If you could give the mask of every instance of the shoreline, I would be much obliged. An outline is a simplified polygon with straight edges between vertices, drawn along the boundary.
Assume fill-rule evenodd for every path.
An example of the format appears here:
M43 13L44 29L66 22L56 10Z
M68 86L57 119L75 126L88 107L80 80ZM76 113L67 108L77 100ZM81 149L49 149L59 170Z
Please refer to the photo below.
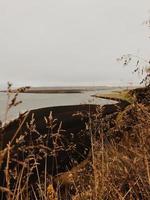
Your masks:
M57 119L60 123L62 122L64 126L62 129L72 131L70 130L78 127L81 131L81 128L87 119L87 121L89 120L88 113L93 114L97 112L96 110L99 106L103 108L102 115L102 117L109 115L118 111L118 108L123 109L130 104L129 102L125 101L119 101L115 98L116 103L112 104L99 105L93 104L88 104L72 105L60 106L46 107L34 109L32 109L27 112L20 117L16 118L8 123L3 131L8 133L9 132L6 137L3 138L4 142L4 148L8 141L10 141L13 137L13 135L16 131L19 126L19 123L23 116L23 119L27 114L27 117L21 128L22 129L24 129L26 125L26 122L30 122L31 119L33 114L36 120L36 124L40 127L39 128L42 132L44 131L40 128L46 123L42 120L44 120L45 116L50 116L48 115L52 112L54 119ZM81 119L82 123L80 124L79 122ZM76 118L77 116L78 120L76 122ZM69 125L69 129L68 128Z
M112 91L116 89L123 89L122 87L118 87L102 86L89 86L85 87L79 86L81 87L32 87L22 92L19 93L32 93L45 94L60 93L60 94L67 93L79 93L93 91L105 91L112 90ZM16 93L17 91L17 89L13 89L12 88L11 93ZM7 90L1 90L0 92L7 92Z
M123 102L132 103L134 100L134 98L132 94L130 94L130 90L131 92L132 90L127 89L129 90L123 90L113 91L113 90L109 93L101 94L101 93L93 95L91 95L92 97L99 98L103 99L116 101L122 103L120 102L125 103Z

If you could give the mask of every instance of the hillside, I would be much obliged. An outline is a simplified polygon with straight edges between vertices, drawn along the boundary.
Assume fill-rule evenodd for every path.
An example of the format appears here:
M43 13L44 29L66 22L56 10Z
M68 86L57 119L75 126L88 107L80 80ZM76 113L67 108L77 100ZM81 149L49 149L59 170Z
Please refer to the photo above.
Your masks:
M1 178L5 178L6 184L0 186L0 188L8 198L8 195L18 199L23 198L27 195L29 199L35 199L82 200L87 199L91 200L108 199L112 200L117 199L122 200L135 199L148 200L150 196L150 103L150 88L138 88L128 92L128 95L134 99L130 102L125 99L114 105L96 106L74 107L74 112L71 108L61 108L57 110L53 107L54 117L50 111L52 109L46 110L38 110L32 111L26 119L27 127L20 127L21 122L24 117L15 122L12 122L2 129L2 135L6 135L5 139L9 133L15 133L15 129L17 129L14 141L11 145L5 146L9 141L5 143L4 148L1 152L1 162L2 166L1 170L5 170L5 174L1 172ZM46 132L46 130L51 130L49 141ZM41 118L45 115L45 125ZM19 126L19 132L16 126L16 122ZM58 121L55 120L58 116ZM49 111L51 114L48 116Z

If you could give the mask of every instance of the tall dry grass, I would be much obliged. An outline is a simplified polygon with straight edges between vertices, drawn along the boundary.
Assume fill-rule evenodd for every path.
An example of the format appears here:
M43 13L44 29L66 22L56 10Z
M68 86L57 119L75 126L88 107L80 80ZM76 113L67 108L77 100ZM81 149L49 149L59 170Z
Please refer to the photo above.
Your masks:
M93 184L91 190L88 192L86 189L82 194L82 198L78 199L94 199L98 200L103 199L108 199L112 200L117 199L121 200L132 199L150 199L150 117L149 108L141 104L133 104L120 113L115 117L115 124L111 129L108 124L108 129L105 133L100 130L100 137L93 142L92 158L93 176ZM106 136L106 135L110 135L110 138Z
M89 119L89 123L85 125L91 139L91 150L86 160L72 168L72 170L52 176L47 173L47 156L51 154L55 155L63 146L61 139L61 123L58 127L58 130L54 134L53 129L55 126L56 119L53 119L52 112L45 121L49 131L48 135L52 135L53 139L53 150L48 148L47 141L47 136L43 136L46 138L41 138L40 133L37 132L35 120L33 115L31 122L27 125L29 132L27 133L23 133L21 137L18 138L17 143L20 145L18 149L27 153L28 156L22 161L18 160L16 155L20 152L15 152L15 146L9 143L5 149L1 149L0 156L0 164L4 171L5 180L5 184L1 184L0 190L3 194L1 192L1 199L16 200L30 199L53 200L117 200L128 200L137 199L146 200L150 199L150 111L149 105L135 103L128 106L125 110L108 116L102 117L102 108L97 107L97 112L94 116L88 113ZM26 136L28 135L30 139L33 134L37 135L37 140L31 140L30 146L25 146L23 142ZM46 158L44 163L45 167L43 172L39 171L38 165L41 158L42 157ZM8 104L6 116L7 116L9 109L17 104L17 95L14 95L15 100L11 101L10 107ZM34 174L37 178L35 184L30 184L30 177ZM5 129L5 123L3 123L1 129ZM17 131L14 138L17 139ZM16 163L15 164L12 169L12 163ZM19 128L21 128L22 123L21 123ZM22 120L27 116L26 114Z

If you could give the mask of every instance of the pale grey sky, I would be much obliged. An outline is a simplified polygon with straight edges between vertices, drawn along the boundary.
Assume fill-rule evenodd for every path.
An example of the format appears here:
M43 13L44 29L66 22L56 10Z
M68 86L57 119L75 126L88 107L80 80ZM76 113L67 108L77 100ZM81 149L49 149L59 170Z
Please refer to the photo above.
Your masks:
M136 82L137 80L136 76L133 76L130 68L123 68L122 65L117 63L116 59L123 54L130 53L148 57L150 52L150 42L148 29L141 24L148 16L148 12L150 8L150 0L58 0L0 0L0 84L3 85L8 81L12 82L16 85L32 85L36 86L43 85L77 85L81 84L102 85L124 85L131 81Z

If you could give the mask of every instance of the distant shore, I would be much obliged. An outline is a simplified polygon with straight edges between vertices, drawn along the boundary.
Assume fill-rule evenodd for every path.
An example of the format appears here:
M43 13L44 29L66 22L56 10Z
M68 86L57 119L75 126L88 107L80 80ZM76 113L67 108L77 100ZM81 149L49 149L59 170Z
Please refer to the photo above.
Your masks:
M76 87L32 87L23 92L24 93L34 93L45 94L60 93L60 94L63 93L80 93L90 91L108 90L110 90L118 89L120 87L116 87L102 86L84 86L86 87L80 86ZM14 89L13 88L12 92L16 92L18 90ZM1 91L0 92L7 92L7 90L3 90Z
M59 94L66 93L80 93L83 91L81 90L76 90L78 89L73 90L69 89L71 90L56 90L58 89L54 90L56 89L50 90L37 90L32 89L28 90L22 93L31 93L46 94L51 94L56 93L54 94L59 93Z

